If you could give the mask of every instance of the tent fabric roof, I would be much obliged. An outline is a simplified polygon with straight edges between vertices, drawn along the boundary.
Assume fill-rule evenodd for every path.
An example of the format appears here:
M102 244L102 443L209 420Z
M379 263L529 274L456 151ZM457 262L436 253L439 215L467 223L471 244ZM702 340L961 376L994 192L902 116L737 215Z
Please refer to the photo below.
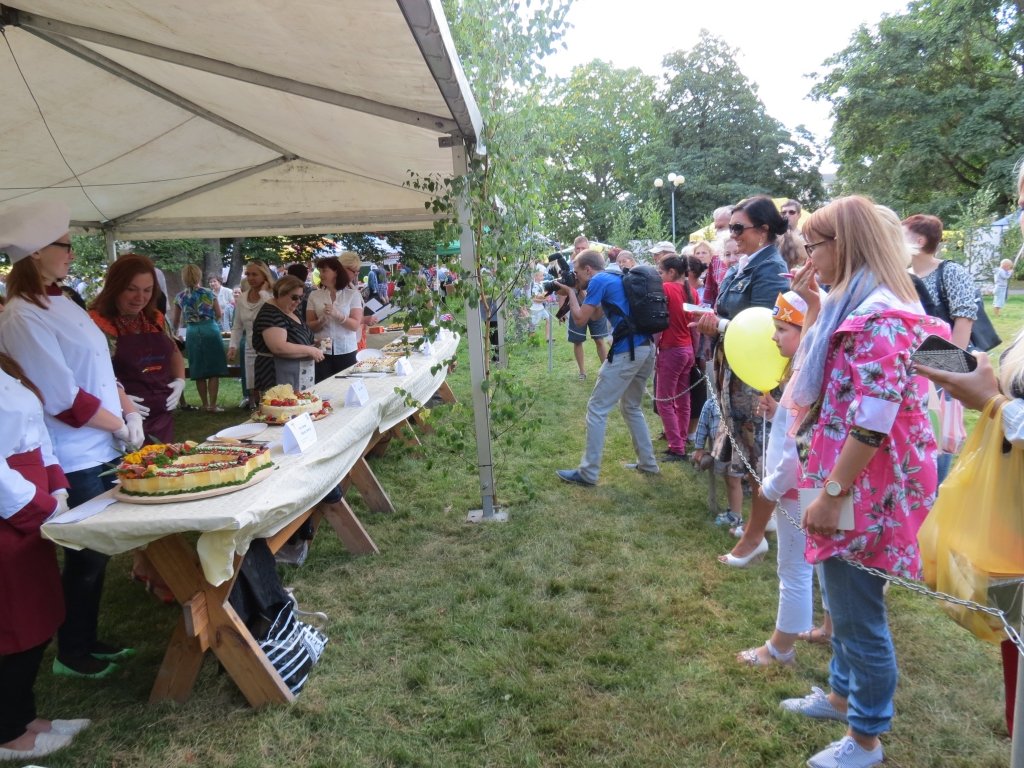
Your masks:
M0 209L36 198L62 199L69 205L76 229L112 229L117 236L139 238L212 237L429 228L436 217L424 207L432 196L405 186L412 176L453 176L452 152L446 139L475 144L482 128L480 116L455 52L439 0L312 0L292 4L271 0L163 0L158 4L129 0L69 3L64 0L18 0L18 6L2 5L5 44L0 51L0 122L4 137L0 151Z

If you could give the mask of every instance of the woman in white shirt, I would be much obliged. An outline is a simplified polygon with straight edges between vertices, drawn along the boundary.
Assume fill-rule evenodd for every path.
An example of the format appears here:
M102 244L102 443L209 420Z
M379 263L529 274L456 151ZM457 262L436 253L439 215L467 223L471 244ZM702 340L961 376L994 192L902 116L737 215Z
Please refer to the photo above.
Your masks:
M42 522L56 510L67 509L67 481L53 452L37 390L12 359L0 353L0 418L6 429L0 430L0 614L5 618L0 624L0 688L4 693L0 708L0 760L19 760L43 756L66 746L89 721L48 720L37 717L33 687L46 647L64 619L64 604L55 546L39 534Z
M14 263L7 281L9 302L0 319L0 350L14 359L40 390L44 404L45 420L58 461L69 479L69 506L76 506L108 490L113 484L106 465L120 458L123 444L142 445L145 439L142 418L115 379L106 337L83 309L62 294L58 283L65 278L74 255L68 231L70 214L64 204L44 200L0 213L0 247ZM58 635L58 652L52 669L59 675L94 678L103 677L117 669L113 661L131 655L133 650L97 640L98 616L107 556L94 551L65 549L62 582L67 613Z
M248 407L253 410L259 406L261 394L255 384L254 366L257 354L252 342L254 320L263 304L272 298L274 280L267 265L262 261L252 261L245 266L245 279L248 289L240 295L236 303L227 358L232 362L236 360L240 343L243 349L244 369L244 381L248 389Z
M316 341L324 351L324 360L316 364L315 377L318 381L338 373L355 364L359 332L363 323L363 301L359 290L350 283L349 273L335 256L318 261L321 284L320 288L311 293L307 305L306 322L315 335Z

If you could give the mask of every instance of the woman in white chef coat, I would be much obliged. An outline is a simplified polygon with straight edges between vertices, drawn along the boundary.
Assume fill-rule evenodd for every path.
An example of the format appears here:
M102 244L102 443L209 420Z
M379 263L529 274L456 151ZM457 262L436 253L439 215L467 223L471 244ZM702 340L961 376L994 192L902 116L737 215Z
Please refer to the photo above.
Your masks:
M40 524L57 509L67 509L67 481L53 452L37 390L12 359L0 353L0 419L5 427L0 432L0 617L0 692L0 760L20 760L44 756L69 744L76 733L89 725L89 720L48 720L37 717L33 687L46 647L64 619L64 605L59 568L53 543L40 537Z
M0 247L14 263L7 280L8 304L0 319L0 351L12 357L39 388L44 400L45 420L57 458L69 481L69 506L77 506L113 486L106 466L119 458L123 444L140 445L145 441L141 415L116 383L106 338L84 310L62 294L59 287L74 257L69 234L69 212L62 203L43 201L0 212ZM107 556L94 551L65 549L62 581L67 617L58 632L58 651L53 667L54 673L75 677L102 678L117 669L114 660L132 655L133 650L97 640L97 624Z

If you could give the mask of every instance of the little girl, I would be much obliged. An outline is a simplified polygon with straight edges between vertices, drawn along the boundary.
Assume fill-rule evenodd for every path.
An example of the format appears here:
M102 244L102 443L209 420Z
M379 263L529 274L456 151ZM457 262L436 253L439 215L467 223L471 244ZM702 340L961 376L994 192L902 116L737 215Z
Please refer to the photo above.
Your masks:
M813 567L804 558L805 534L801 527L797 485L800 468L795 439L789 437L792 415L787 409L777 409L777 402L765 393L760 406L772 422L765 463L766 473L759 492L767 500L777 502L778 573L780 581L778 614L774 632L764 645L743 651L737 655L737 660L749 666L766 666L776 663L791 667L795 662L795 643L799 633L804 632L812 626L812 583ZM772 338L783 357L793 358L799 345L807 304L795 291L778 295L774 309L775 332Z

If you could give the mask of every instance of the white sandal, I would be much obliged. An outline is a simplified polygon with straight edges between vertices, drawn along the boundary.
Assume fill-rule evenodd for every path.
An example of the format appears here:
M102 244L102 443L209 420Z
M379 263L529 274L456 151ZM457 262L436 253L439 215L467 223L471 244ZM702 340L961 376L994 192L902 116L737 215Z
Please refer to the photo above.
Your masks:
M777 664L788 667L795 666L795 660L796 652L795 648L791 649L787 652L782 652L778 651L769 639L765 643L763 647L767 650L770 660L767 662L763 661L761 656L758 652L761 648L754 648L743 651L738 654L737 660L748 666L755 667L765 667Z

